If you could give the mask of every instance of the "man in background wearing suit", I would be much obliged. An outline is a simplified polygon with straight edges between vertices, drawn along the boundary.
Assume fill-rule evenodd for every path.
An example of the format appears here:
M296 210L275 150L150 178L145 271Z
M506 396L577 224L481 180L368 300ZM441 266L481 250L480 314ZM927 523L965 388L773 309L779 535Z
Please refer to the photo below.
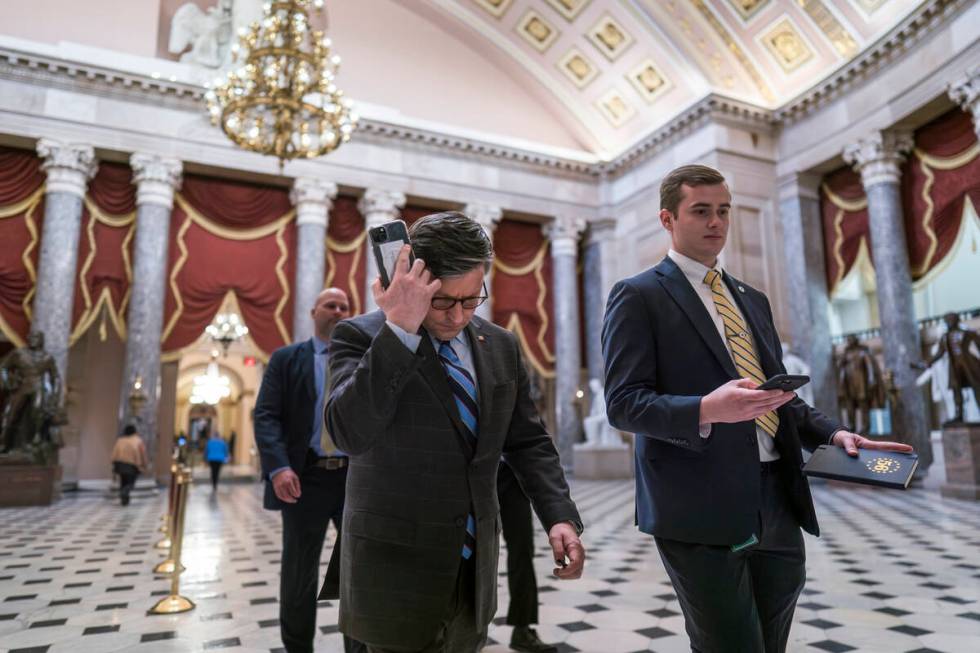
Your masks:
M372 288L380 310L339 323L332 339L331 371L332 387L327 408L328 426L338 445L351 455L342 532L340 630L366 643L370 652L475 653L486 639L487 627L496 610L496 579L500 524L496 491L497 470L503 455L526 491L543 526L548 531L559 578L579 578L585 561L579 514L570 496L556 449L533 405L517 341L511 333L473 315L486 296L483 278L492 260L492 243L479 225L458 212L429 215L414 223L410 232L416 261L409 266L409 246L403 247L387 290L376 279Z
M254 413L255 438L260 455L263 475L266 480L264 508L282 511L283 533L280 587L280 627L283 643L288 653L312 653L316 619L316 586L319 576L319 562L328 523L332 519L339 532L344 503L348 458L332 442L323 425L322 414L328 381L327 374L331 335L337 323L349 315L349 303L345 292L335 287L320 292L311 313L315 332L311 339L281 348L273 353L264 374ZM359 650L345 638L346 650Z
M896 443L874 442L844 429L788 392L755 390L765 379L782 372L779 340L766 296L723 271L717 259L726 241L732 197L720 172L695 164L673 170L662 182L660 219L673 244L666 259L653 268L617 283L610 293L602 337L605 362L607 414L612 426L636 433L635 459L637 519L640 530L653 535L681 606L693 650L702 653L785 651L796 602L805 580L803 540L800 527L816 536L818 527L807 481L803 474L801 449L832 443L857 456L857 448L909 451L910 447Z

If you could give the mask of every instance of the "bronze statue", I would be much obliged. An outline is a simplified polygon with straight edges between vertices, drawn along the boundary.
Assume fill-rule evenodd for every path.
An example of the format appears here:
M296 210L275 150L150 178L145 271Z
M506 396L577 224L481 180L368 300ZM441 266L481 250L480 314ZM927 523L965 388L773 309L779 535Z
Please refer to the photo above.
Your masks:
M48 459L47 453L32 451L49 437L49 426L58 426L64 421L61 406L61 380L53 357L44 350L44 334L33 330L28 336L27 346L13 350L0 363L0 381L7 399L0 416L0 454L13 454L28 453L34 458ZM56 449L59 443L51 442Z
M926 362L924 367L933 366L944 354L949 356L949 371L948 386L953 395L956 411L951 423L964 422L964 408L963 389L972 388L975 397L980 403L980 359L972 354L971 347L975 345L980 351L980 337L975 332L961 328L958 314L951 312L944 315L947 331L938 341L938 350L934 356Z
M838 392L843 421L852 431L867 433L870 425L870 408L879 408L884 406L884 389L880 367L868 347L861 344L856 335L849 335L844 349L838 361Z

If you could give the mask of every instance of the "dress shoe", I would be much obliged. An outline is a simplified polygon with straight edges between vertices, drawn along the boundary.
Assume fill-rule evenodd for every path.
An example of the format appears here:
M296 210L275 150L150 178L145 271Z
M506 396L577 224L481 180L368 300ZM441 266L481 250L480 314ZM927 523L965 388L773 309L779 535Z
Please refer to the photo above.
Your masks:
M558 653L558 648L554 645L542 642L534 629L527 626L518 626L513 629L510 645L511 649L525 653Z

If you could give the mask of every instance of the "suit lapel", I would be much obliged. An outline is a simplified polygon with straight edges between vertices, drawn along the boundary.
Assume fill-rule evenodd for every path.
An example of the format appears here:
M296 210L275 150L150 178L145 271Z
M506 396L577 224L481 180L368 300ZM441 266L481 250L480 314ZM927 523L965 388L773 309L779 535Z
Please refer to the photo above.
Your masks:
M702 339L726 372L733 378L738 378L738 374L727 349L700 298L678 266L668 257L655 267L663 286L684 312Z
M423 359L420 369L422 375L430 386L454 425L461 447L468 458L472 458L474 453L474 447L466 428L462 422L453 395L446 378L446 373L432 343L431 338L423 329L421 333L422 337L419 349Z
M482 333L480 318L473 318L465 329L473 357L478 387L480 416L479 414L480 433L477 439L477 451L481 452L492 445L489 430L482 427L490 427L490 418L492 414L492 401L496 380L492 364L489 338Z
M779 367L776 359L768 344L769 339L764 336L768 333L766 316L757 302L752 301L749 295L745 292L741 283L726 273L724 279L729 291L749 325L752 332L756 351L759 357L761 368L768 378L777 373Z
M310 407L315 406L317 400L317 396L315 380L314 361L315 352L311 338L303 343L299 351L299 378L302 379L302 387L308 398Z

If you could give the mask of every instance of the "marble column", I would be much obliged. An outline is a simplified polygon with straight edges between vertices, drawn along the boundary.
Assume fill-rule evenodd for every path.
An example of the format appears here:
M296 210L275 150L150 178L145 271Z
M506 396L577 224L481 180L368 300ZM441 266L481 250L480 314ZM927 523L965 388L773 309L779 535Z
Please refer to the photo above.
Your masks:
M961 78L951 84L948 89L949 96L964 110L971 114L975 131L980 140L980 67L977 67Z
M588 227L583 255L584 275L584 307L588 380L597 379L604 384L604 368L601 347L601 334L606 302L610 290L613 284L616 271L614 254L616 221L612 218L599 218L588 222ZM590 403L595 399L588 388Z
M137 185L137 212L134 243L133 275L127 319L126 353L119 404L120 427L130 423L136 425L145 441L150 459L156 454L157 422L160 391L161 342L168 257L168 245L174 192L180 186L182 167L180 160L136 152L129 158L133 174L133 183ZM133 406L130 397L138 382L141 386L138 390L146 399L141 405Z
M923 392L915 383L917 373L909 364L921 360L920 338L914 314L911 274L903 220L902 201L900 190L901 164L913 145L911 134L904 132L879 132L844 148L844 159L860 173L867 197L872 255L875 265L877 292L885 368L894 375L894 383L898 396L892 407L892 431L895 438L913 445L919 454L919 469L924 476L933 459Z
M581 422L577 407L576 393L580 388L581 363L580 358L580 334L577 277L578 240L586 225L585 219L569 216L558 216L550 223L544 226L545 235L550 239L553 265L553 291L556 355L556 376L555 397L557 444L563 467L568 474L574 473L573 446L581 430Z
M481 225L489 238L493 243L493 234L496 226L502 218L502 209L497 206L481 203L470 203L465 206L463 213ZM476 314L487 321L492 321L492 267L486 273L484 279L489 298L476 310Z
M406 200L405 195L401 192L378 189L368 189L358 203L358 209L365 218L366 230L400 218L400 209L404 207ZM365 312L370 312L377 309L371 289L373 282L379 275L377 266L369 239L365 239L365 252L366 272L363 307Z
M297 210L297 253L294 288L293 342L298 342L308 339L313 335L313 326L310 313L322 288L325 277L325 242L330 210L338 189L335 183L315 178L297 178L294 183L290 197Z
M815 407L830 417L836 417L839 413L828 310L829 300L826 282L822 226L818 192L820 180L818 176L793 174L779 181L779 210L782 223L785 260L784 281L789 307L792 350L809 365Z
M41 331L45 337L45 348L54 358L64 387L66 376L79 243L83 200L89 179L93 177L97 169L93 147L87 145L62 143L42 138L37 144L37 152L44 160L42 168L47 174L44 217L35 296L33 304L32 330Z

